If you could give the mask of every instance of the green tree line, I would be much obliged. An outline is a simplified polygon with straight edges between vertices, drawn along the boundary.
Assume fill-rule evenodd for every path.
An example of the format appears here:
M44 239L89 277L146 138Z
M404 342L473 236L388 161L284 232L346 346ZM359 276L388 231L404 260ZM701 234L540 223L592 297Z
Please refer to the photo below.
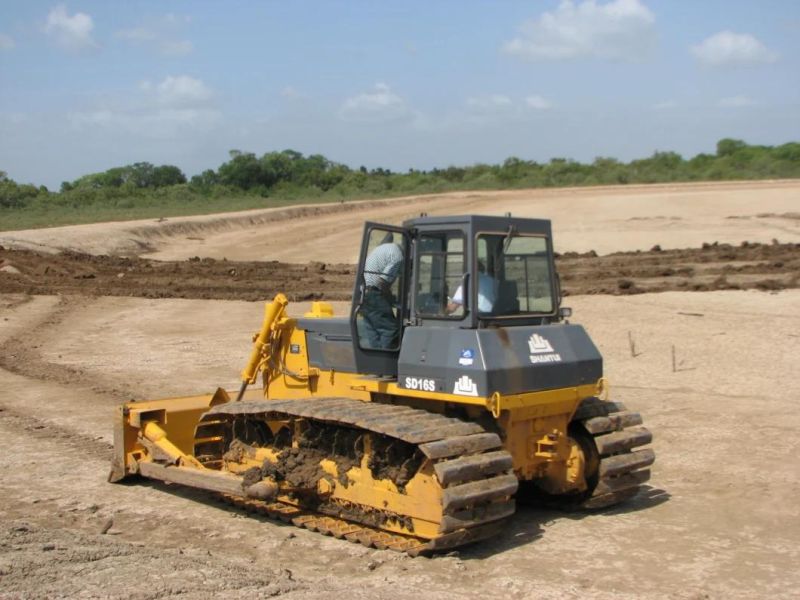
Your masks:
M172 207L172 214L180 214L180 207L196 212L227 209L226 199L247 197L247 202L232 203L231 209L271 204L262 199L288 202L302 200L337 200L470 189L497 189L695 181L708 181L800 177L800 143L788 143L778 146L750 145L741 140L723 139L717 143L715 154L700 154L687 160L676 152L656 152L648 158L624 162L608 157L599 157L589 164L564 158L554 158L544 163L512 157L497 165L480 164L464 167L454 166L397 173L385 168L351 168L316 154L306 156L292 149L260 155L232 150L229 159L215 170L209 169L188 179L178 167L141 162L88 175L62 184L59 191L15 182L0 170L0 216L30 211L42 214L52 211L104 209L111 212L138 208L155 215L159 207Z

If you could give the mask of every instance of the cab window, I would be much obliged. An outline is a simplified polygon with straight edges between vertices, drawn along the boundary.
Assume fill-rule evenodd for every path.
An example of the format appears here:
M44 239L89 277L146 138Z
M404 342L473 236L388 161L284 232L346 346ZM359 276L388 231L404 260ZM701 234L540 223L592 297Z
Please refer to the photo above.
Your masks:
M535 313L542 314L551 314L554 310L553 285L547 241L546 237L516 235L510 238L505 234L480 234L477 239L477 253L479 277L477 296L479 311L492 316L511 316ZM482 300L484 309L489 306L488 310L480 310Z
M417 272L415 295L416 315L424 317L449 318L461 318L464 314L464 301L456 302L463 293L460 289L465 272L464 253L464 238L461 232L422 233L417 240Z

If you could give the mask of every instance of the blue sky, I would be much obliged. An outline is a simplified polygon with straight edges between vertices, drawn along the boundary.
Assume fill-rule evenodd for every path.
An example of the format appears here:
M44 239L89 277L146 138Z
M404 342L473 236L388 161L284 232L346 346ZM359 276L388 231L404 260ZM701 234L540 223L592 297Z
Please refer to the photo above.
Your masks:
M800 140L800 4L797 0L745 2L715 0L463 1L346 2L74 1L63 3L32 1L0 3L0 168L15 180L58 187L62 181L136 161L176 164L189 175L220 166L232 148L260 153L288 148L320 154L349 165L401 169L501 161L510 156L543 161L562 156L588 162L601 155L627 160L670 149L687 156L714 151L716 141L725 136L768 145Z

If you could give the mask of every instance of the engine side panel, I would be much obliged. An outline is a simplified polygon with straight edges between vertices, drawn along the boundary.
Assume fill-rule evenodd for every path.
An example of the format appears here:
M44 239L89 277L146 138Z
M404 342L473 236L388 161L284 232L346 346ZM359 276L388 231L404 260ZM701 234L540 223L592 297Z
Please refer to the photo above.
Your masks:
M410 327L405 330L398 366L398 386L405 389L447 393L463 396L486 397L498 392L505 395L573 387L595 383L603 376L602 357L582 326L568 324L473 330L432 327Z
M333 370L350 373L356 373L355 359L349 318L307 318L297 320L297 328L306 332L306 342L308 354L309 366L328 371Z

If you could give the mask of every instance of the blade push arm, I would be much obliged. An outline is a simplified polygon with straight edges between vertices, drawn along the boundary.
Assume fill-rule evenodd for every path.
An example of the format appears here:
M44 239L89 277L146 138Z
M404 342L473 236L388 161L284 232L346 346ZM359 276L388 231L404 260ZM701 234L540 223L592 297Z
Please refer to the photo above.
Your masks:
M275 323L279 320L288 304L288 299L280 293L275 296L272 302L266 305L264 318L261 329L254 339L254 345L247 364L241 374L242 384L235 400L240 402L249 384L255 383L260 367L268 357L271 350L269 342Z

